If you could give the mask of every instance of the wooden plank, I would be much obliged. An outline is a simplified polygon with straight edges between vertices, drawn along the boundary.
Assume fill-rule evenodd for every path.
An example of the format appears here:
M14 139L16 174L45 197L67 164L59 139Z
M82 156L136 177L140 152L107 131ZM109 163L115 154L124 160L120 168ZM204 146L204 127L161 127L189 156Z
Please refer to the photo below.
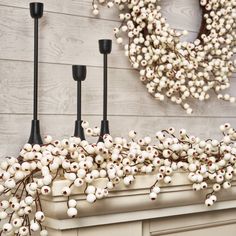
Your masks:
M179 106L172 103L167 99L162 103L154 99L147 91L145 87L139 80L138 72L124 69L115 69L113 68L109 70L109 105L108 110L110 115L139 116L187 116L186 112ZM39 94L39 112L42 114L75 114L76 110L76 84L72 77L70 65L60 65L44 63L40 65L39 75L40 79ZM0 72L1 76L0 85L0 113L10 113L31 114L32 110L32 96L33 66L31 62L9 61L0 61ZM102 112L103 87L102 76L102 68L96 67L89 67L86 81L83 84L83 113L89 115L100 115ZM194 116L225 116L236 117L235 109L236 104L216 100L216 95L212 93L212 98L207 102L193 101L192 103L194 110ZM233 77L229 92L235 96L236 84L236 79Z
M44 12L51 12L65 14L93 18L95 17L92 13L92 0L41 0L40 2L44 3ZM117 8L108 9L107 7L101 7L101 14L100 14L95 18L100 19L105 19L115 21L119 21L119 12ZM33 1L29 0L18 0L12 1L4 0L0 0L0 5L16 7L28 9L29 7L29 3Z
M78 64L86 64L94 66L101 66L103 62L102 57L98 49L98 40L102 38L113 38L112 33L114 27L120 23L104 20L97 20L94 18L88 18L59 14L49 13L45 13L45 17L40 22L39 60L43 62L47 62L69 64L77 63ZM0 43L1 59L11 59L32 61L33 57L33 21L29 15L28 9L15 8L11 7L6 7L0 6ZM130 64L124 54L123 48L115 43L114 42L112 54L109 58L109 65L113 67L119 67L130 68Z
M197 118L193 117L189 118L179 117L144 117L133 116L131 117L113 116L109 117L111 134L114 136L120 136L127 137L129 130L133 129L137 131L139 136L142 137L146 135L155 136L156 131L164 129L172 126L177 129L186 128L192 135L198 135L203 138L216 138L221 137L218 127L225 122L230 122L233 127L236 127L236 122L235 118ZM0 157L3 157L7 155L17 155L19 150L29 137L31 120L31 116L27 115L15 115L0 115ZM73 134L75 116L56 115L40 115L41 123L41 128L42 136L50 134L59 139L69 136ZM83 120L88 120L91 124L91 126L99 125L100 123L101 116L85 116ZM96 138L92 140L96 143Z
M161 1L162 10L163 14L172 27L194 31L198 31L201 18L201 12L198 0L170 0L166 1ZM45 5L45 12L54 12L58 13L74 15L88 17L93 17L91 7L92 0L66 0L68 1L60 0L41 0ZM115 6L113 9L109 9L106 7L100 7L100 14L97 18L103 19L114 20L118 21L119 20L118 16L119 12ZM0 5L19 7L24 8L28 8L28 5L31 0L16 0L12 1L6 0L0 0Z
M42 130L44 134L51 133L57 137L66 136L73 132L73 128L75 105L75 85L71 77L71 64L89 64L88 79L84 85L83 104L87 104L82 108L86 119L91 120L94 124L98 124L100 119L102 100L102 58L98 51L97 42L98 38L111 38L113 27L119 24L108 9L104 18L111 20L97 19L90 16L89 0L84 1L80 0L76 1L46 0L48 8L40 26L40 61L45 62L40 65L40 113L42 113ZM8 59L0 61L0 73L1 77L0 86L0 152L3 156L9 154L16 155L21 145L27 140L30 131L32 88L32 71L33 45L33 23L29 16L28 1L19 0L13 1L0 0L0 38L0 59ZM184 117L185 113L175 105L168 103L159 103L155 101L148 95L144 86L139 82L136 72L130 70L129 61L125 58L123 49L114 42L114 49L109 61L112 68L110 72L110 83L109 112L111 116L112 131L117 135L125 135L132 126L143 134L153 133L153 126L162 128L170 125L185 126L196 133L205 136L216 130L215 126L228 120L235 122L235 105L223 102L217 102L213 99L202 106L195 102L192 107L196 110L194 115L199 117ZM200 13L195 10L197 0L188 1L180 0L163 1L164 7L163 12L172 26L178 28L197 29L199 22L192 15ZM232 95L236 88L235 79L232 79ZM187 40L195 39L196 33L191 33ZM230 116L226 120L225 116Z
M46 62L67 64L71 64L75 63L80 64L86 64L94 66L102 66L102 58L98 50L98 39L105 38L114 38L112 32L114 27L119 25L119 23L105 20L97 20L94 18L87 18L75 16L51 13L45 13L45 17L41 21L40 25L39 60L42 62ZM11 59L28 61L32 61L33 55L33 22L29 15L28 9L1 6L0 9L0 43L1 59ZM120 68L130 68L130 64L128 60L124 55L123 47L114 42L113 47L113 51L109 58L109 62L110 66ZM196 38L196 33L192 33L185 39L190 41Z
M166 1L161 1L162 11L163 14L170 26L177 29L184 29L195 32L199 32L200 27L202 18L202 14L199 2L199 0L170 0Z

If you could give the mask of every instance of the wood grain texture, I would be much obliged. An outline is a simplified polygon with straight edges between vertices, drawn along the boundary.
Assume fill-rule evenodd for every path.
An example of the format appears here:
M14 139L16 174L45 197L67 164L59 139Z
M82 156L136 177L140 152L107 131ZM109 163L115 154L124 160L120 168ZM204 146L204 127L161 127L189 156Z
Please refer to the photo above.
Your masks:
M98 51L98 39L105 38L110 38L114 39L113 34L113 28L119 26L119 22L108 21L106 20L76 16L47 12L45 12L44 16L40 22L39 61L51 63L70 64L84 64L92 66L102 66L102 59L100 54ZM33 57L33 22L29 15L29 9L11 7L5 6L0 6L0 59L32 61ZM109 66L117 68L131 68L129 61L124 55L123 47L114 42L112 53L109 57ZM192 32L182 40L188 40L192 41L196 38L197 34Z
M39 2L45 3L44 4L44 12L50 12L64 14L94 18L93 14L92 13L92 0L43 0ZM106 7L101 7L101 14L95 18L100 19L105 19L114 21L118 21L119 19L118 15L119 13L118 9L115 8L109 9ZM28 9L29 3L33 1L29 0L16 0L12 1L4 0L0 0L0 4L6 6L18 7L21 8Z
M97 19L91 15L91 0L42 0L45 4L45 12L44 17L40 23L40 49L39 53L40 67L39 108L43 134L49 133L58 138L65 137L73 133L75 114L75 97L76 93L75 84L71 75L71 64L88 64L88 76L83 85L83 109L84 119L90 121L94 125L99 125L102 111L102 57L98 51L97 40L101 38L113 38L113 28L119 25L117 14L117 10L101 9L101 14ZM122 48L114 42L113 52L109 59L109 111L112 134L125 136L130 129L136 129L142 135L154 135L155 131L170 126L174 126L178 128L186 127L193 133L207 138L212 135L217 137L217 128L221 123L230 122L236 127L235 115L235 105L212 99L204 104L198 101L191 103L195 111L194 116L188 117L179 107L168 102L160 103L154 100L146 91L145 86L139 81L137 73L132 70ZM22 145L27 141L29 134L32 108L33 42L33 21L29 15L28 5L31 0L0 0L0 146L0 156L11 155L16 155ZM170 0L162 2L163 7L162 12L172 27L178 29L188 29L191 33L185 40L192 40L196 37L200 22L201 13L199 9L198 0ZM233 77L230 92L235 96L236 80Z
M111 134L115 136L120 136L127 137L128 132L132 129L136 130L141 138L146 135L154 137L156 132L171 126L176 128L178 130L184 127L193 135L197 135L203 138L217 138L221 137L218 127L223 123L230 122L234 128L236 125L236 118L209 118L207 117L203 118L191 117L187 118L181 117L153 117L131 116L120 116L113 116L109 117ZM0 141L1 157L8 155L17 155L19 150L29 137L31 120L31 116L27 115L0 115L0 131L1 137ZM66 115L40 115L42 135L51 134L56 139L68 137L73 134L74 124L75 117ZM101 116L85 116L83 120L88 120L93 127L100 124ZM96 143L96 138L92 140Z
M45 13L44 16L40 22L39 51L39 61L46 62L68 64L85 64L93 66L101 66L103 61L98 49L98 39L105 38L112 38L113 27L119 25L119 23L103 20L98 20L94 18L89 18L51 13ZM32 61L33 57L33 20L30 18L28 9L1 6L0 11L0 49L1 53L0 58ZM124 55L123 48L115 43L114 42L112 54L109 58L109 63L111 67L131 68L128 60Z
M153 99L151 95L147 93L145 86L139 80L137 72L132 70L120 69L113 68L109 70L109 115L138 116L188 116L181 108L172 103L167 99L162 103ZM42 63L39 70L40 79L39 96L39 112L42 114L75 114L76 110L76 84L72 78L71 65L61 65ZM11 113L30 114L32 111L32 98L33 68L31 62L9 61L0 61L0 72L1 76L0 85L0 113ZM83 84L83 113L89 115L101 115L102 111L102 88L103 84L102 79L102 68L98 67L89 67L86 81ZM212 98L208 101L204 102L196 101L191 102L194 109L194 116L205 116L224 117L226 113L229 117L235 117L236 104L232 104L222 101L216 101L216 95L212 92ZM236 81L232 78L232 86L229 91L231 94L235 94Z
M162 12L172 27L194 31L198 31L200 25L201 17L201 13L198 0L170 0L166 1L161 1L160 4L162 7ZM45 11L48 12L60 13L93 18L91 7L92 0L41 0L45 5ZM96 19L105 19L115 21L119 21L118 16L119 12L116 7L109 9L106 7L100 7L100 15ZM32 1L30 0L16 0L12 1L6 0L0 0L1 5L18 7L23 8L28 8L28 4Z

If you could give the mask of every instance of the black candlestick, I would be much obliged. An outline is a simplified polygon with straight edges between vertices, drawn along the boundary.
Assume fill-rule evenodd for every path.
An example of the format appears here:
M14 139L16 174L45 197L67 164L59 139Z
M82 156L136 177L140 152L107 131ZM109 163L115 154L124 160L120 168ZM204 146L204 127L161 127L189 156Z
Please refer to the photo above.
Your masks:
M87 66L81 65L73 65L72 68L72 72L74 80L77 81L77 120L75 121L75 125L74 136L76 137L80 137L81 140L85 140L84 131L81 125L82 124L81 113L81 94L82 96L81 82L85 80L87 72L86 67Z
M34 20L34 82L33 109L33 118L31 126L31 132L30 137L28 142L31 144L43 144L42 139L40 133L40 124L38 118L38 19L42 17L43 15L43 3L35 2L31 3L30 4L30 12L31 16Z
M103 119L101 122L101 129L100 136L98 142L103 142L103 136L110 133L109 130L109 122L107 118L107 106L108 92L107 94L108 88L108 82L107 77L108 79L107 73L107 69L108 59L107 55L111 53L112 47L112 41L107 39L103 39L105 40L99 40L99 47L100 53L104 55L104 72L103 89Z

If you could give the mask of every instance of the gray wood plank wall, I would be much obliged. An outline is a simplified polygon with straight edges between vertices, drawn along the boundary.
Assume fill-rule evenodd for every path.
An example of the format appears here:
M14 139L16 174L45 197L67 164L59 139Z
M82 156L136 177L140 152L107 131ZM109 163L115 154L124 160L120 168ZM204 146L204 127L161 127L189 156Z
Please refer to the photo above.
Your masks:
M75 116L76 96L75 82L71 79L71 64L88 64L88 76L83 85L83 107L84 119L89 121L94 125L100 124L102 109L102 57L98 51L97 40L101 38L113 38L113 27L119 26L118 13L117 9L109 10L102 7L100 16L95 18L91 13L91 0L42 0L45 4L45 11L44 16L40 23L40 67L39 71L40 79L40 87L39 91L40 99L39 109L42 129L42 134L52 134L58 139L72 134ZM183 110L167 101L163 103L157 102L147 93L145 88L138 78L138 73L132 70L122 48L115 43L113 43L113 52L109 59L109 110L111 129L112 134L125 136L130 129L136 129L140 135L149 135L154 136L155 131L171 126L178 128L185 127L192 133L206 138L210 136L219 137L218 127L221 123L230 122L236 127L236 106L222 101L217 101L213 98L206 102L191 102L195 111L192 116L187 116ZM16 155L20 148L29 137L32 108L33 40L33 22L29 14L28 5L30 1L26 0L0 0L0 157L8 155ZM201 15L198 0L162 0L163 12L172 27L178 29L186 29L191 32L186 40L193 40L198 31L201 20ZM228 90L236 96L236 78L232 78L232 87Z

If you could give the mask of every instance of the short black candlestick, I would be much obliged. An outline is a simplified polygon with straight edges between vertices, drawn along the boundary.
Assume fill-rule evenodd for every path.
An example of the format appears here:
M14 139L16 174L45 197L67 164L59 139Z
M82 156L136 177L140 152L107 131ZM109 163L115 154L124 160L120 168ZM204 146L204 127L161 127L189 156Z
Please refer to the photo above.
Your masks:
M75 121L75 125L74 136L76 137L80 137L81 140L85 140L84 131L81 124L82 124L81 113L81 99L82 95L81 82L85 80L86 79L87 69L86 71L86 66L82 65L73 65L72 68L72 72L74 80L77 81L77 120Z
M31 132L30 137L28 142L31 144L43 144L42 139L40 133L40 124L38 118L38 19L42 17L43 15L43 3L35 2L31 3L30 4L30 12L31 16L34 20L34 84L33 107L33 118L31 126Z
M103 142L103 136L110 133L109 130L109 122L107 118L107 109L108 101L107 103L108 97L108 78L107 74L108 70L107 69L108 59L107 55L111 53L112 47L112 40L106 39L102 40L99 40L99 49L100 53L104 55L104 68L103 77L104 75L103 84L103 119L101 122L101 129L100 136L98 142Z

